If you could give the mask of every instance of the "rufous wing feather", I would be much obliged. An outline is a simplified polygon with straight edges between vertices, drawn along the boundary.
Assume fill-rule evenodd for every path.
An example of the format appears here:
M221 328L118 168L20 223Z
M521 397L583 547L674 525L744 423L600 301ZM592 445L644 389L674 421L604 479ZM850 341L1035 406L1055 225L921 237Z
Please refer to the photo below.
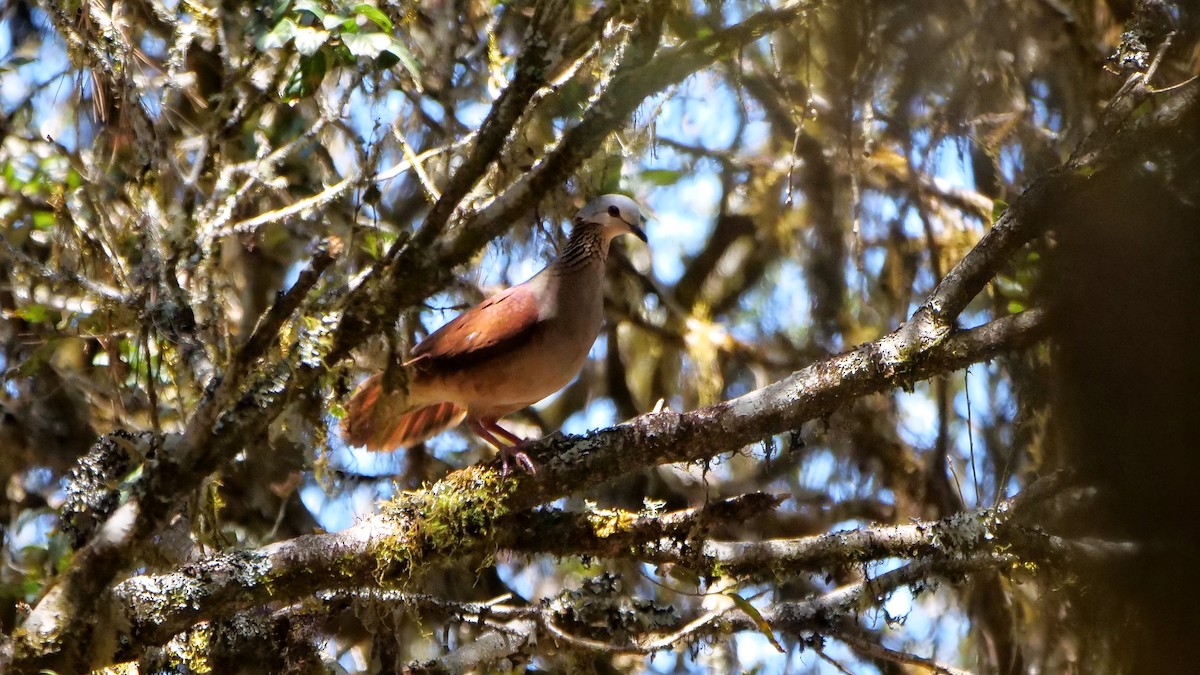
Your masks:
M409 363L419 368L452 369L468 367L475 363L498 357L528 340L538 321L538 302L533 292L522 284L500 292L460 315L425 338L412 351Z
M387 440L380 449L403 448L415 445L461 423L467 412L453 403L443 402L421 407L403 415L392 424L386 425L391 427Z
M408 402L406 391L383 392L381 374L375 374L363 381L356 390L347 406L347 413L341 423L343 437L350 446L363 446L372 451L383 451L412 446L460 423L466 414L465 410L449 402L438 403L415 408Z
M341 421L341 427L342 435L347 444L354 446L367 445L375 434L376 406L382 392L381 378L380 374L375 374L363 381L356 389L346 407L346 414Z

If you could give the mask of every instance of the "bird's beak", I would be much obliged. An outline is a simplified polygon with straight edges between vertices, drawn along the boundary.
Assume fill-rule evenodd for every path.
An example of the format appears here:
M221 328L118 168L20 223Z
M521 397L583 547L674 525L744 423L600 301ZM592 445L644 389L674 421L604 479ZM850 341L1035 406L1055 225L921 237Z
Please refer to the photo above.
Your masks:
M643 229L636 224L628 224L631 232L631 233L645 243L648 243L647 235ZM646 222L646 219L643 215L641 219L643 226Z

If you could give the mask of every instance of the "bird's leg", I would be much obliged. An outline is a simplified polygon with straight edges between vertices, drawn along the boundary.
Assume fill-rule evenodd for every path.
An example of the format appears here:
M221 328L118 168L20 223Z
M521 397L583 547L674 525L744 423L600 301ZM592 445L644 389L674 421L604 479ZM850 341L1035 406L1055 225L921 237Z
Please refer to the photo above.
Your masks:
M503 472L507 475L507 461L510 457L525 469L527 473L536 474L536 468L528 454L520 449L530 442L521 438L499 425L495 420L485 419L480 422L487 426L488 430L501 436L513 444L506 447L502 446L498 448L501 455Z
M507 476L509 472L509 460L512 459L530 474L536 474L536 469L532 461L527 454L518 448L525 445L526 441L498 425L494 419L482 418L468 418L467 422L470 429L477 435L495 447L500 455L502 463L502 475ZM497 434L503 437L508 443L504 442L497 438Z
M488 426L489 430L503 437L507 440L514 446L518 446L527 443L526 439L521 438L499 425L495 420L481 420L484 424Z

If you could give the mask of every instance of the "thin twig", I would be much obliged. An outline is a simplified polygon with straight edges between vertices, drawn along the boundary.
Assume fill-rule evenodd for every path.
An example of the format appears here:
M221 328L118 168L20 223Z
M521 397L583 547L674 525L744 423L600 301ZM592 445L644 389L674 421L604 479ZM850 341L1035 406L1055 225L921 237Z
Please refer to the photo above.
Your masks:
M882 645L859 637L846 632L839 632L833 637L845 643L855 651L867 657L880 659L901 665L913 665L922 667L940 675L971 675L970 671L942 665L932 660L906 652L893 650Z
M291 204L238 222L215 231L213 237L233 232L242 233L250 233L265 225L282 221L307 211L320 208L338 199L356 186L359 182L359 174L352 172L346 178L314 195L301 199Z

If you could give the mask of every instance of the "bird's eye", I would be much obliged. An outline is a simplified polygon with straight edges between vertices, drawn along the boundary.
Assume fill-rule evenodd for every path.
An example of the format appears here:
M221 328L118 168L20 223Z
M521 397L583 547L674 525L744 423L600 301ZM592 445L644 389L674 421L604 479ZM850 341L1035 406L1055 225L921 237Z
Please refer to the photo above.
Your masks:
M608 214L613 217L620 217L620 212L619 208L615 206L609 206L607 210Z

